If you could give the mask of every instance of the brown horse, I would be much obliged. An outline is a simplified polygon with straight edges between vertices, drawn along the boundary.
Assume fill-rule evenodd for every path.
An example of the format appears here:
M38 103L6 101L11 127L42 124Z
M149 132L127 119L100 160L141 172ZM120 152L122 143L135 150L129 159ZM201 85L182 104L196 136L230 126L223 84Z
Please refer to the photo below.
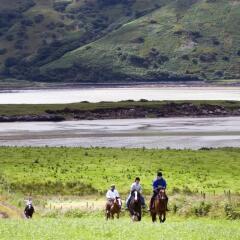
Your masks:
M120 198L116 198L113 200L108 200L108 202L106 204L106 220L111 219L109 218L114 219L114 216L116 213L117 217L118 218L119 218L121 209L122 203Z
M154 201L154 205L151 210L152 221L155 222L156 222L156 217L158 214L160 222L161 223L165 222L166 218L167 203L166 192L165 194L165 189L160 189L157 196L156 197Z

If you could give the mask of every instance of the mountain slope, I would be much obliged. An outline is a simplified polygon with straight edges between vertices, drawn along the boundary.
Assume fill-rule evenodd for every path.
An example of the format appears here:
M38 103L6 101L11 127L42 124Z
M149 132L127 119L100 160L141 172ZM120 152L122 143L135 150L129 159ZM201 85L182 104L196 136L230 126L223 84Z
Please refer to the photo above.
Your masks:
M34 2L30 0L26 0L25 7L17 11L21 14L15 18L19 21L12 22L0 39L1 43L8 50L0 56L2 75L10 77L42 81L89 82L151 81L193 80L202 79L207 80L240 78L240 2L235 0L154 0L143 1L139 0L125 0L117 1L103 0L55 1L39 0ZM9 33L13 35L13 40L9 42ZM25 34L25 38L21 40Z

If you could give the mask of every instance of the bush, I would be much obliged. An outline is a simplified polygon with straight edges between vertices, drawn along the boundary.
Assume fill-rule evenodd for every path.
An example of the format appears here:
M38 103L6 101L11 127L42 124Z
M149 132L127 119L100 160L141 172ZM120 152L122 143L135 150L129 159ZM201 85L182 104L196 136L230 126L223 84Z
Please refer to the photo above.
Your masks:
M182 59L188 61L189 60L189 56L186 54L182 56Z
M220 71L217 71L213 74L217 77L223 77L224 75L224 71L218 70Z
M34 21L35 23L39 23L43 22L44 18L44 15L43 14L39 14L35 16L34 17Z
M33 26L34 23L33 22L31 19L26 18L22 20L21 19L21 23L23 26L30 27L28 26Z
M15 49L23 49L24 41L23 40L19 40L17 41L16 41L14 45Z
M56 11L63 12L64 12L66 8L70 3L70 1L63 1L59 2L55 2L53 5L53 7Z
M14 37L14 36L10 34L11 35L7 35L6 38L7 41L13 41Z
M228 56L224 56L223 58L222 56L222 60L227 61L229 61L230 60Z
M228 203L226 205L225 203L224 209L226 216L228 219L235 220L240 219L240 211L238 211L235 209L234 208L232 204Z
M82 211L78 209L74 209L72 210L68 210L68 211L64 213L64 217L77 218L81 218L85 216L86 214Z
M17 64L17 59L14 57L10 57L6 59L5 62L5 67L7 67L8 68L13 66Z
M193 208L193 212L196 216L200 217L205 216L207 216L211 208L211 204L209 203L207 203L203 201L201 202L196 204Z
M196 65L198 64L198 60L196 59L192 59L192 63Z
M200 61L205 62L212 62L216 61L216 55L218 54L214 53L204 53L200 55L200 58L199 56Z
M7 53L7 49L5 48L0 48L0 55L5 55L3 54Z
M145 58L143 58L139 56L134 55L130 55L129 57L128 55L128 61L132 64L139 67L146 67L146 62Z

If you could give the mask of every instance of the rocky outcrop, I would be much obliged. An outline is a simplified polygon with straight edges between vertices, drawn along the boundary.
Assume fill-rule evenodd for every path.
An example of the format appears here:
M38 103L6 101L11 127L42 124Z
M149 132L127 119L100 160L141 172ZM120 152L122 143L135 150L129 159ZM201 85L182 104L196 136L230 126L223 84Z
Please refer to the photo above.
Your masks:
M182 117L186 116L190 117L211 116L240 116L240 108L232 109L226 108L222 106L217 105L205 104L197 105L190 103L167 103L153 108L149 107L137 106L133 107L121 108L112 108L89 110L83 110L66 108L61 110L54 111L48 110L47 113L50 114L59 114L70 115L72 119L77 119L75 120L84 119L112 119L135 118L160 117Z
M20 121L25 122L29 122L42 121L40 122L47 121L63 121L66 119L62 116L60 115L50 114L52 115L47 114L45 115L29 115L11 116L0 116L0 122L15 122Z

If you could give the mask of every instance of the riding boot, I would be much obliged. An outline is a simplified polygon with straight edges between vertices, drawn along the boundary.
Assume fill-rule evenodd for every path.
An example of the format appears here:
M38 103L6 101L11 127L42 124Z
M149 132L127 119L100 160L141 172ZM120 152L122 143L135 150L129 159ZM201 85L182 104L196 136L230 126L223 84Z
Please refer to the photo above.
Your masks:
M151 210L153 207L154 197L151 197L150 204L148 211L152 211Z

